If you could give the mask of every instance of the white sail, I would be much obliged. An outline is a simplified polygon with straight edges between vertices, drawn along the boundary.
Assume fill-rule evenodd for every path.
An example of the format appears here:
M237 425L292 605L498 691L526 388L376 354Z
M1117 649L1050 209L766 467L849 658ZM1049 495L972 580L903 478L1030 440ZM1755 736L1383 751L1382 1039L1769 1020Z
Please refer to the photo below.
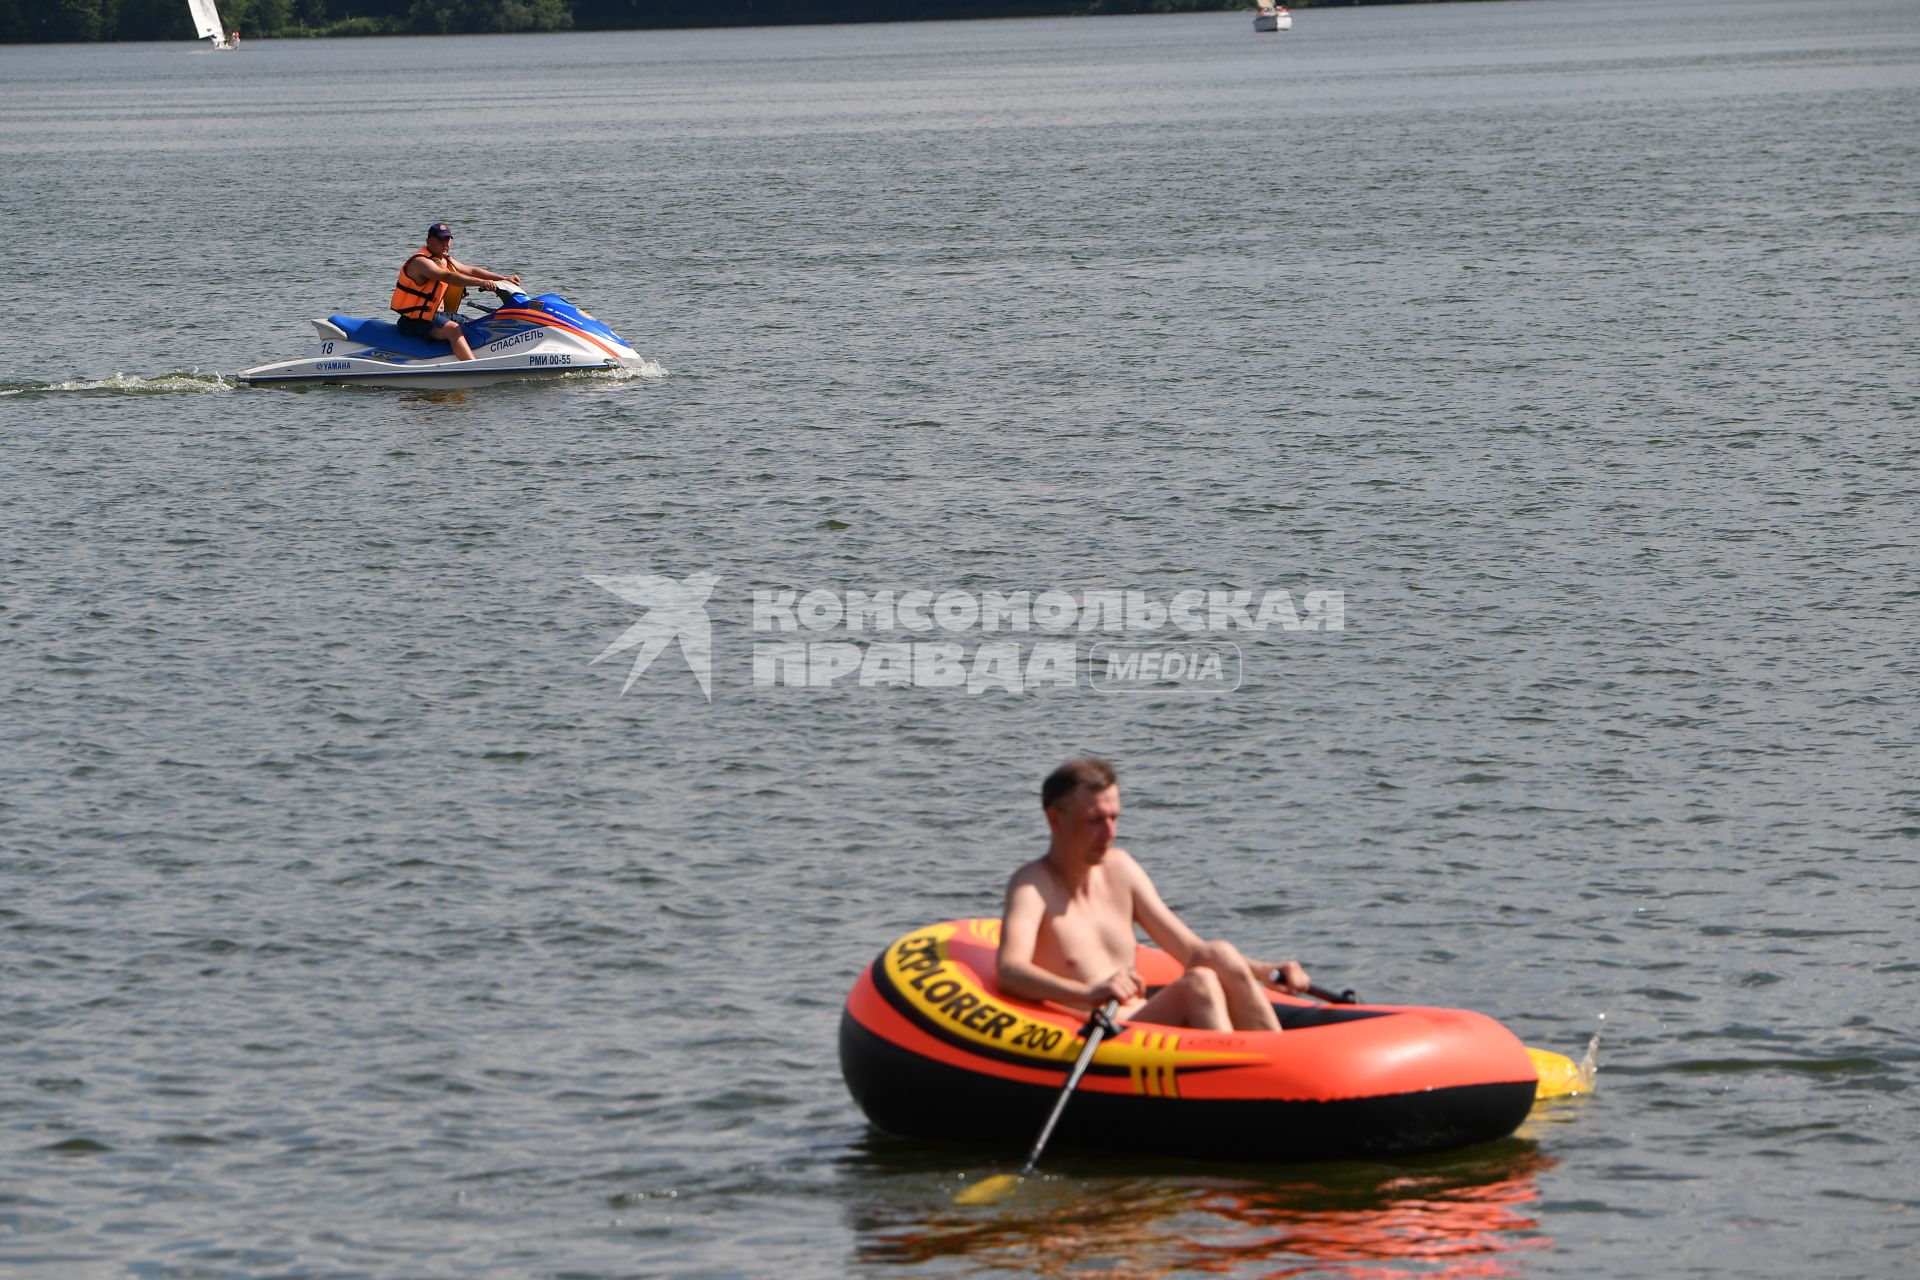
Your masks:
M188 0L190 14L196 26L198 39L212 38L218 43L224 44L226 36L221 24L221 20L214 0Z

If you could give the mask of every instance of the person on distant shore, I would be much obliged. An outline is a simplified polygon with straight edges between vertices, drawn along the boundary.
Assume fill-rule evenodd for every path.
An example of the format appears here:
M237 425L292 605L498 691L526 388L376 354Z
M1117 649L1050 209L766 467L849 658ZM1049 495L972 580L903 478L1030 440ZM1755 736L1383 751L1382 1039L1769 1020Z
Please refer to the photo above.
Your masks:
M1164 903L1147 874L1129 854L1113 845L1120 807L1116 774L1106 761L1089 758L1064 763L1044 781L1041 797L1052 837L1046 854L1017 870L1008 882L998 957L998 987L1009 996L1094 1008L1118 999L1120 1018L1212 1030L1281 1030L1265 986L1300 992L1309 988L1308 973L1294 961L1271 964L1247 960L1230 942L1202 940ZM1133 966L1136 924L1187 969L1181 979L1150 995Z
M399 315L396 326L402 334L450 342L455 356L464 362L475 359L457 317L441 308L450 286L484 287L493 282L504 281L518 285L521 278L463 264L451 256L452 231L447 223L437 222L427 230L425 247L416 250L401 266L390 305Z

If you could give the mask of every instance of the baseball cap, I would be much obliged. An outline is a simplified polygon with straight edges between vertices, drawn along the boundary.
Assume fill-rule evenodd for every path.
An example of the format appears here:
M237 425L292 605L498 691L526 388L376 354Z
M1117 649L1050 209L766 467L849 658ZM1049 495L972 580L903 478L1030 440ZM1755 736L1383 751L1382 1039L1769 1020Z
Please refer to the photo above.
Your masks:
M427 238L451 238L452 234L450 226L443 222L437 222L428 227Z

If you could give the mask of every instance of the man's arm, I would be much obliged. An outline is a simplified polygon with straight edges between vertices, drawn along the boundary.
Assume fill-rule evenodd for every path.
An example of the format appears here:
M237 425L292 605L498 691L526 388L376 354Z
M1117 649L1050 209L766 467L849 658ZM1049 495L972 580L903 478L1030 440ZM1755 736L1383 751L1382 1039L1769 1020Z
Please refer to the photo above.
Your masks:
M1297 994L1305 993L1310 985L1309 976L1302 966L1293 960L1279 962L1251 961L1257 976L1263 984Z
M1004 994L1028 1000L1047 1000L1079 1007L1096 1007L1111 999L1127 1001L1141 993L1142 985L1130 970L1122 970L1092 985L1062 977L1038 965L1034 959L1039 930L1047 909L1044 896L1024 868L1010 880L1003 912L1001 938L997 960L997 985Z
M462 263L450 258L449 262L454 268L475 278L475 282L482 286L488 281L508 281L517 285L521 282L519 275L503 275L484 268L477 267Z
M1124 866L1133 905L1133 918L1152 940L1184 966L1202 940L1164 903L1148 875L1130 855L1115 850L1108 858L1125 857Z
M428 258L415 258L410 260L407 269L411 275L416 266L425 273L427 279L465 287L483 288L491 281L506 280L519 284L518 276L503 276L449 259L449 264L444 266Z
M1193 950L1203 942L1162 900L1148 875L1129 856L1128 864L1136 920L1154 941L1184 965L1189 964ZM1257 983L1297 993L1304 992L1310 984L1306 971L1294 961L1271 962L1248 960L1248 968Z

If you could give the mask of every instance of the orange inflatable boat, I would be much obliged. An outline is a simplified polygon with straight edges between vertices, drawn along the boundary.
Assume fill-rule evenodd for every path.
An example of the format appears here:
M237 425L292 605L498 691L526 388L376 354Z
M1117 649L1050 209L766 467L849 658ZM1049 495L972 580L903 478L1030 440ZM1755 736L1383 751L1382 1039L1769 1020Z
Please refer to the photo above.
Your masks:
M1272 1162L1427 1152L1496 1139L1512 1132L1530 1112L1539 1077L1528 1051L1511 1032L1484 1014L1451 1009L1327 1004L1274 994L1283 1032L1215 1032L1131 1022L1100 1044L1060 1123L1056 1141L1215 1159ZM859 978L847 1000L840 1028L840 1064L852 1095L875 1126L901 1136L1031 1143L1081 1048L1082 1012L1008 999L994 987L999 920L949 921L909 933L885 949ZM1177 980L1182 968L1165 952L1142 946L1135 965L1149 987Z

